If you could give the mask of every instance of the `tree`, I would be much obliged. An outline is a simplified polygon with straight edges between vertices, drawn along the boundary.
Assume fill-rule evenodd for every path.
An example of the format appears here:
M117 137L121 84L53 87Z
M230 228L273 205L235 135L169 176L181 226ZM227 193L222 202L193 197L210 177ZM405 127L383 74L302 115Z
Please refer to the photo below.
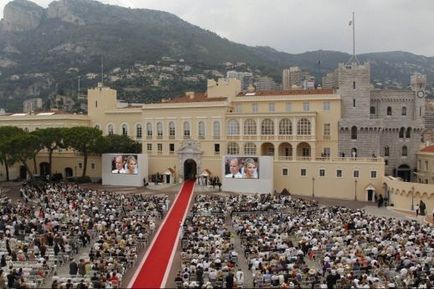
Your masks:
M83 172L82 177L86 176L87 164L88 157L89 153L98 152L97 145L100 141L102 134L101 130L95 128L85 127L79 126L66 129L64 141L65 146L72 148L77 151L83 154Z
M142 148L141 144L133 140L129 137L125 135L117 135L109 135L102 137L99 141L97 145L97 151L100 153L141 153Z
M6 176L6 180L8 181L10 180L9 173L9 167L13 165L16 161L11 157L10 146L10 142L11 138L15 136L20 134L24 134L23 130L17 127L9 126L2 126L4 127L0 127L0 164L2 164L5 166Z
M32 172L29 168L27 164L27 159L35 158L36 154L40 151L41 147L38 137L32 134L28 133L24 133L22 134L18 134L9 139L6 143L10 150L10 155L12 160L21 162L30 176L34 176Z
M49 164L49 168L48 172L51 177L52 173L52 155L55 149L64 148L64 139L66 132L66 128L46 128L44 129L37 130L31 133L36 135L39 139L41 146L46 148L48 152Z

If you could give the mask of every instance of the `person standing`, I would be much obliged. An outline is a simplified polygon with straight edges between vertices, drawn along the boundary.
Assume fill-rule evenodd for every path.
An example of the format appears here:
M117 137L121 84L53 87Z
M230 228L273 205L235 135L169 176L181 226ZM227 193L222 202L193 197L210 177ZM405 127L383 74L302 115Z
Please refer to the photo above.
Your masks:
M416 204L415 210L416 212L416 217L420 216L419 215L419 204Z

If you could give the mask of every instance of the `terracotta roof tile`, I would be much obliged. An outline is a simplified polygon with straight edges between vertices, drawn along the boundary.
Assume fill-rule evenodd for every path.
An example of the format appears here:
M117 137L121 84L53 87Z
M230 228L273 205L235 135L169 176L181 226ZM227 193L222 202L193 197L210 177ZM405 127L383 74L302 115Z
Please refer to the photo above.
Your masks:
M434 145L430 145L432 146L428 146L422 149L421 152L429 152L434 153Z
M302 95L323 94L332 94L336 91L333 89L324 88L320 89L305 89L287 90L283 90L277 91L279 90L273 91L257 91L253 93L251 94L253 95L246 95L250 93L246 93L242 92L237 95L240 96L265 96L286 95Z
M227 100L227 98L225 97L220 97L208 98L206 93L197 93L197 92L193 94L195 95L186 95L173 98L174 99L167 100L161 103L185 103L202 102L221 101Z

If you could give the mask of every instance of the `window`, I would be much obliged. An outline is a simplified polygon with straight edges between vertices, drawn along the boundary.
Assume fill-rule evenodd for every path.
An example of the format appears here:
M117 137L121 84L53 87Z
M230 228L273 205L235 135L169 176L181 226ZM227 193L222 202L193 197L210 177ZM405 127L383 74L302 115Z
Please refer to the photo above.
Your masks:
M387 116L391 116L392 114L392 109L389 105L387 108L387 113L386 111Z
M405 130L405 128L403 127L401 127L399 133L399 138L404 138Z
M301 169L300 174L302 176L306 176L307 174L307 170L305 169Z
M325 175L325 169L320 169L319 171L319 175L320 177L324 177Z
M159 154L161 154L163 149L163 147L161 143L158 143L157 146L157 150Z
M162 122L158 122L156 126L157 130L157 137L158 139L162 139L163 137L163 126Z
M254 113L258 112L258 104L257 103L253 103L252 106L252 112Z
M385 160L385 166L388 166L388 160Z
M91 163L91 169L95 169L95 163Z
M287 112L291 112L292 111L292 107L291 103L286 103L286 106L285 111Z
M407 146L403 146L402 149L402 156L405 157L408 155L408 150Z
M185 136L183 137L187 139L190 138L190 123L187 121L185 121L183 125L184 133L183 135Z
M389 146L385 146L384 149L384 156L389 156L390 154L390 150Z
M353 89L356 89L356 83L357 82L353 81Z
M323 110L326 111L330 111L331 109L330 102L323 102Z
M310 110L310 106L309 102L304 102L303 105L303 111L307 112L308 111Z
M127 124L123 124L122 127L122 135L127 136L128 134L128 128Z
M238 120L232 119L228 121L228 135L231 136L239 135L240 133L240 128Z
M292 135L292 124L290 120L290 119L285 118L285 119L280 120L279 125L279 135Z
M404 105L401 109L401 114L402 116L406 116L407 114L407 109Z
M175 128L175 124L172 120L170 123L169 121L169 139L175 139L176 130Z
M328 147L324 147L323 152L324 156L326 157L330 157L331 153L331 149Z
M283 168L282 171L282 176L288 176L288 169L287 168Z
M256 145L253 143L249 142L244 145L244 154L247 155L256 155Z
M275 104L273 103L269 103L268 108L269 106L269 112L275 112Z
M341 176L342 178L342 170L338 169L336 172L336 176L340 178Z
M353 99L353 108L357 107L356 106L356 99Z
M331 134L331 127L330 123L325 123L324 125L323 132L324 138L329 139Z
M353 177L355 178L359 178L359 170L354 170L353 173Z
M152 151L152 145L153 144L149 143L147 145L147 151Z
M309 120L305 118L303 118L299 120L297 124L297 135L310 135L311 133L311 124Z
M214 144L214 150L215 154L220 154L220 144Z
M136 127L136 138L141 139L142 137L142 126L141 124L137 124Z
M429 162L427 161L425 161L425 168L428 172L429 168Z
M235 107L235 112L240 113L242 112L242 109L241 104L236 104Z
M82 165L83 166L81 162L79 163L78 164L80 169L82 169Z
M146 127L147 131L147 138L150 139L152 138L152 125L151 123L147 123Z
M377 176L377 171L371 171L371 178L376 178Z
M370 114L375 114L376 109L374 108L376 107L371 106L370 109Z
M101 130L101 128L99 124L96 124L95 127L96 129ZM24 128L25 131L28 132L28 128Z
M244 135L256 135L257 132L256 121L252 119L247 119L244 123Z
M220 137L220 122L218 121L214 121L213 124L213 138L215 139L219 139Z
M264 135L273 135L274 133L274 122L270 119L266 119L262 121L261 126L261 134Z
M175 150L175 144L174 143L170 143L169 146L169 150L170 152L174 152Z
M411 136L411 129L409 126L406 131L406 138L410 138Z
M227 153L230 155L234 155L239 154L239 147L237 143L233 142L229 142L228 145L227 149Z
M351 138L352 140L356 140L357 138L357 127L355 126L354 125L351 129Z
M95 102L95 108L99 107L98 106L98 102L96 100Z
M198 135L199 139L204 139L205 137L205 123L202 121L201 120L198 124Z
M113 125L111 124L109 124L108 127L107 131L108 129L108 135L113 135L114 131Z

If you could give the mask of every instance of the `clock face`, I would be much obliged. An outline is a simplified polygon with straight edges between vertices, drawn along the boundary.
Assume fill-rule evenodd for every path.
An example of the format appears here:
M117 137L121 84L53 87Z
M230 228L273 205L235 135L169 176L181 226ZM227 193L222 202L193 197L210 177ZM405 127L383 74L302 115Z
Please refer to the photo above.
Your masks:
M424 91L418 91L417 94L418 97L420 98L424 97Z

